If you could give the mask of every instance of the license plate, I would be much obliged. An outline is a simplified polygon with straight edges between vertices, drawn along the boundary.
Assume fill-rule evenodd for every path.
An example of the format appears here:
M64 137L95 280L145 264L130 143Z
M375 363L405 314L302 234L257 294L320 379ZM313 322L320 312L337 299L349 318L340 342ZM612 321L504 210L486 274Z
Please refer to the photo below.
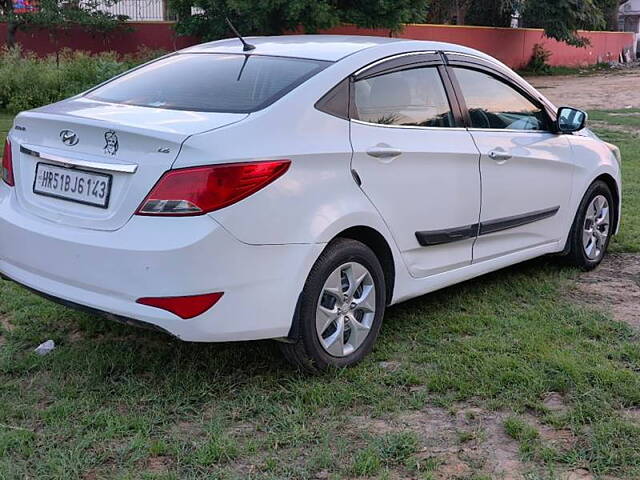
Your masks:
M108 209L112 179L111 175L61 167L44 163L37 163L33 189L34 193L83 204Z

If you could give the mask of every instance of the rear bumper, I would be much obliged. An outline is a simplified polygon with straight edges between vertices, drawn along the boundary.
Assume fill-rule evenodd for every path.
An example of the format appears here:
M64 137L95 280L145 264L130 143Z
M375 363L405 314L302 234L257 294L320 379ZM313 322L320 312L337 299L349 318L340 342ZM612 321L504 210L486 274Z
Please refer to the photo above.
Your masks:
M209 216L176 218L133 217L122 229L110 232L81 229L59 225L20 211L13 195L7 195L7 187L0 184L0 212L0 273L22 285L60 301L91 309L123 321L130 319L152 325L183 340L209 342L286 337L290 327L298 297L310 268L324 245L247 245L237 240ZM224 291L222 299L212 308L196 318L184 320L169 312L136 303L137 298L193 295Z

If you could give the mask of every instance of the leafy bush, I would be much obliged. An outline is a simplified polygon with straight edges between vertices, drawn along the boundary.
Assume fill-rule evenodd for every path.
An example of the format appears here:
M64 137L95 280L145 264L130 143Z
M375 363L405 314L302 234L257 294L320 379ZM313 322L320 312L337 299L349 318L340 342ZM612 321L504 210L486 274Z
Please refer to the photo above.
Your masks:
M532 56L525 70L532 73L539 74L548 74L550 71L550 66L548 63L548 61L552 55L550 51L544 48L543 44L536 43L533 48Z
M135 55L120 58L113 52L91 55L85 52L64 50L57 56L39 58L32 54L24 53L18 48L0 50L0 109L13 113L49 104L80 93L129 69L158 56L164 52L144 50Z

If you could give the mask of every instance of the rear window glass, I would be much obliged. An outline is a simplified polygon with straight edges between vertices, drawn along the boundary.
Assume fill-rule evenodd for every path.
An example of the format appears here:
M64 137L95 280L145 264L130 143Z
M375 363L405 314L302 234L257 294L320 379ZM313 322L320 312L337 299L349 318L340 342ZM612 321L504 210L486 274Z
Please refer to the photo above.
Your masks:
M326 67L330 62L315 60L255 55L221 54L194 54L177 54L157 61L126 74L88 93L88 98L107 102L168 109L236 113L249 113L265 108Z

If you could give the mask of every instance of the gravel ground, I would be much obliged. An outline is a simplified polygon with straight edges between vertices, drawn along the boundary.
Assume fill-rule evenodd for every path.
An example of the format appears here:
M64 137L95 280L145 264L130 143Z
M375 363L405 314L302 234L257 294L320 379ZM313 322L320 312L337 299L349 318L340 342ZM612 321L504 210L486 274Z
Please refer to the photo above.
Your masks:
M542 93L558 106L567 105L588 110L609 109L640 108L640 68L629 69L607 73L581 76L562 76L528 77L527 80Z

